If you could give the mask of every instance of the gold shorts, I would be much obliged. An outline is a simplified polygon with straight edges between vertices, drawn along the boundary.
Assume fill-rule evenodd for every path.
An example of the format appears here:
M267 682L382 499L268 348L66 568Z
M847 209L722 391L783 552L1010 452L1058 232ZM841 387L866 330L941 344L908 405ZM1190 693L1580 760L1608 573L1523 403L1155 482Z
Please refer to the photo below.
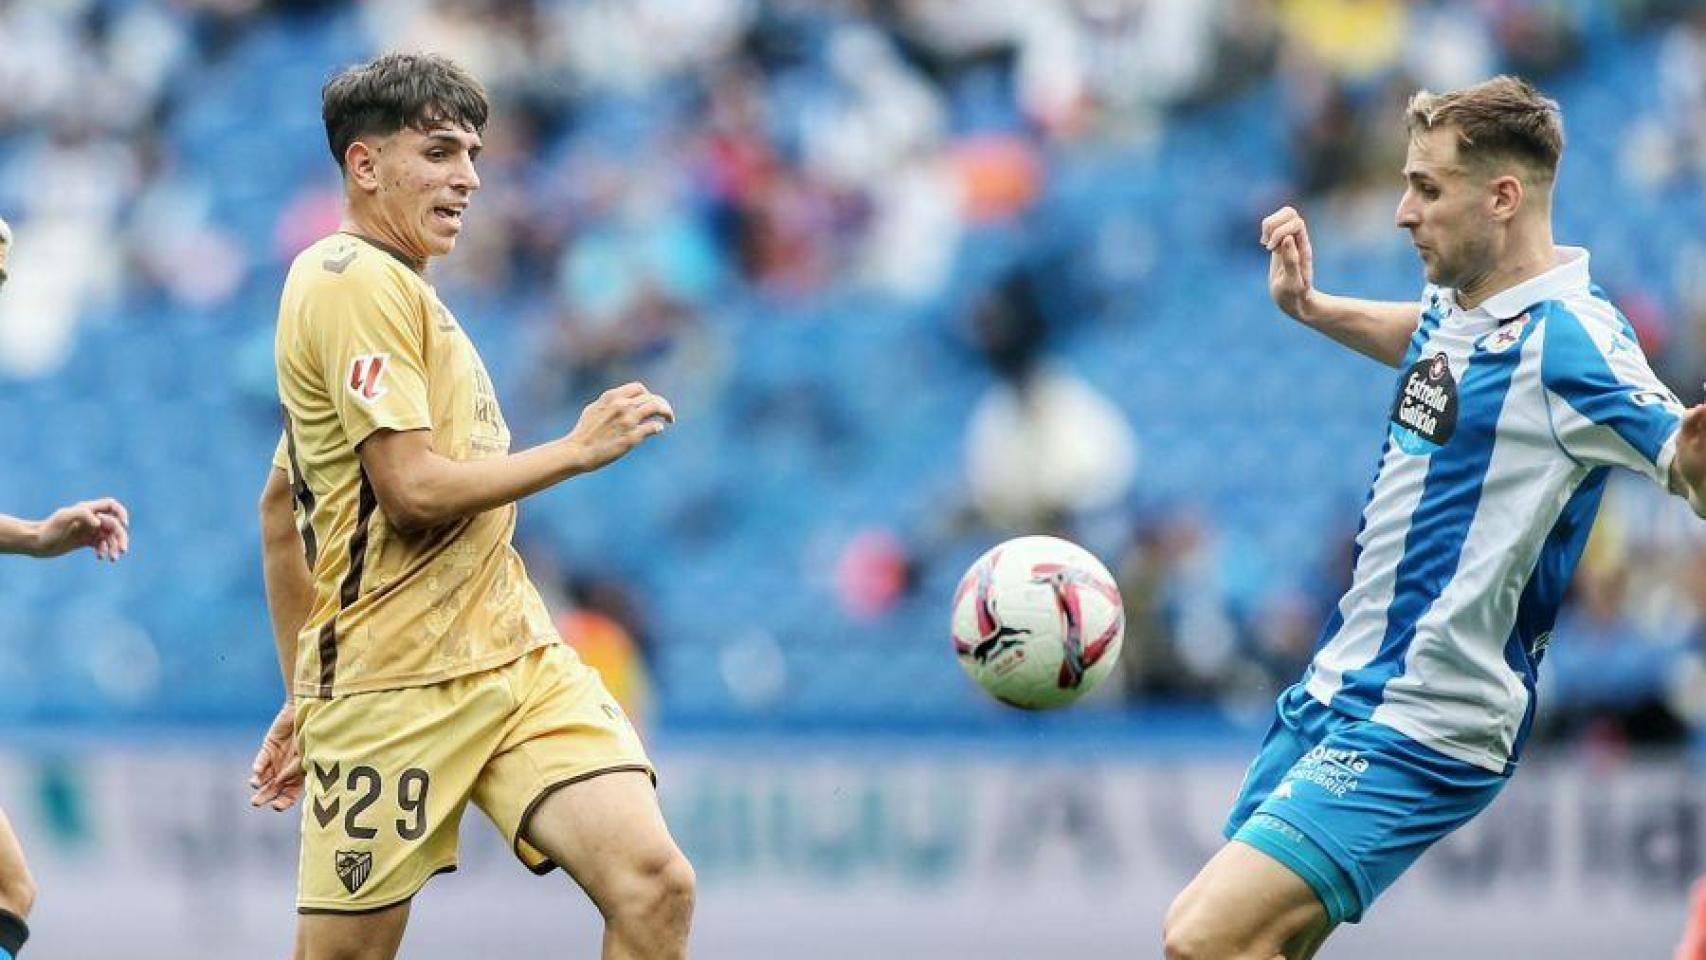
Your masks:
M470 799L489 816L527 867L542 875L557 866L520 837L533 809L554 789L607 772L630 770L653 772L637 733L596 674L562 643L551 643L501 667L427 686L350 695L328 700L298 699L297 734L306 772L297 910L304 913L354 913L375 911L410 899L431 876L456 868L461 813Z

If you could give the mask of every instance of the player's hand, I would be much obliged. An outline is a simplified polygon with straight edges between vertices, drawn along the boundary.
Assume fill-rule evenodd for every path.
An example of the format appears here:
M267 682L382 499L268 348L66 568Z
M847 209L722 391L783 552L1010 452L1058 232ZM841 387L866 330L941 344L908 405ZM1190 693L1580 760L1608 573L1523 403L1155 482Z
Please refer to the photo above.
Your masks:
M56 557L82 547L92 548L99 559L115 561L128 551L128 510L118 501L110 497L81 502L59 509L38 524L33 554L40 557Z
M305 775L296 739L295 704L287 701L269 727L253 763L249 785L255 790L250 800L253 807L267 805L277 812L287 810L301 797Z
M1706 404L1698 404L1684 411L1678 434L1674 466L1687 488L1683 492L1698 513L1706 504Z
M662 433L675 419L674 411L666 399L650 392L641 382L631 382L605 392L583 410L575 428L567 436L567 441L578 449L585 471L596 470L620 458L645 440Z
M1261 226L1261 243L1270 253L1269 283L1270 295L1278 307L1295 319L1307 324L1312 322L1315 291L1313 284L1313 256L1305 220L1295 208L1286 205L1263 220Z

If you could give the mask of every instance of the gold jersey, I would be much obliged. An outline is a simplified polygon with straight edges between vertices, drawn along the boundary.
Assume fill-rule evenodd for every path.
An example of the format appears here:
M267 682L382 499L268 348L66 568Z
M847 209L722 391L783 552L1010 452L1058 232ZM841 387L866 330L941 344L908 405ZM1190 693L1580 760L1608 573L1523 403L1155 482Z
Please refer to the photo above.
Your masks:
M430 684L499 666L560 638L511 541L518 510L511 504L429 529L406 532L389 523L362 468L357 447L377 430L431 430L434 451L460 461L506 455L511 441L490 380L474 346L428 283L394 251L350 234L333 234L296 257L282 292L275 347L278 386L286 428L274 463L289 475L314 587L313 608L298 640L294 687L298 696L320 698Z

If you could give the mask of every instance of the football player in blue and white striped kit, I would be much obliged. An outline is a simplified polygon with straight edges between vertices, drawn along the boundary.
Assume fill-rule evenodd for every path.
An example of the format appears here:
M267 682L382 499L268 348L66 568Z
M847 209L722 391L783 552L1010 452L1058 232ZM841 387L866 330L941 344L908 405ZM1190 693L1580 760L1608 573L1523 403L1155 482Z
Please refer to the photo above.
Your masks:
M1521 80L1503 77L1447 94L1417 93L1407 109L1409 145L1396 224L1411 235L1428 280L1420 303L1385 303L1332 296L1314 288L1310 242L1303 217L1289 206L1263 220L1262 241L1270 253L1270 293L1294 319L1400 371L1375 477L1359 526L1352 585L1329 618L1304 678L1279 697L1276 717L1226 822L1227 843L1173 902L1163 932L1168 960L1310 958L1338 923L1353 921L1427 848L1486 808L1515 769L1534 717L1536 677L1563 594L1588 535L1611 467L1631 468L1687 498L1700 514L1706 485L1706 407L1685 408L1651 371L1628 322L1591 279L1587 251L1552 244L1551 194L1565 138L1558 106Z

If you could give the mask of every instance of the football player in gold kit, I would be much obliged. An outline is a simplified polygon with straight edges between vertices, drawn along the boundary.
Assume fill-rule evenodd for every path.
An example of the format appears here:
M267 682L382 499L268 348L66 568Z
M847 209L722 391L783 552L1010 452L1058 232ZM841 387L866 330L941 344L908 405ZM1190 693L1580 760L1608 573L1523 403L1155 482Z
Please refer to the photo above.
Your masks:
M289 693L255 760L254 803L282 810L303 798L296 958L393 958L401 941L412 897L432 875L455 868L459 817L470 799L494 821L524 864L542 874L559 865L585 890L605 918L605 960L684 957L694 897L694 875L660 815L651 765L637 735L602 683L561 640L511 541L519 499L620 458L674 421L670 404L637 382L612 389L590 404L567 435L515 454L491 383L476 350L424 276L429 259L451 253L480 180L475 170L488 108L481 86L452 62L436 56L390 55L344 72L325 86L322 109L331 149L343 173L347 207L341 228L296 258L282 293L276 341L277 376L286 425L260 504L267 597Z
M116 560L128 550L128 513L121 503L108 497L63 507L41 521L26 521L0 513L0 554L20 554L38 557L56 557L83 547L91 548L100 559ZM21 848L4 813L0 811L0 960L14 960L28 936L27 916L35 901L36 887ZM0 218L0 288L10 279L9 264L12 236L10 226Z

